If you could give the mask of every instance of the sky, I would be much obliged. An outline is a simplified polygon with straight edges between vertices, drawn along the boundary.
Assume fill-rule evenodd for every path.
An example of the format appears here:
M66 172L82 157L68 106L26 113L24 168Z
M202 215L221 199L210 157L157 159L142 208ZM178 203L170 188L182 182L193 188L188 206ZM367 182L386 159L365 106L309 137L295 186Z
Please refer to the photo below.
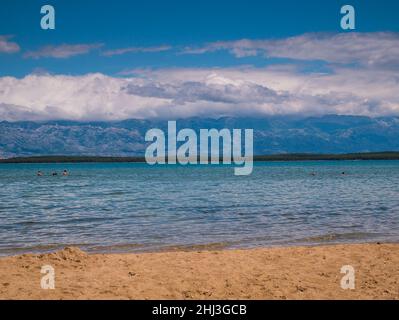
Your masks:
M80 120L118 120L130 118L158 118L200 116L245 116L298 114L303 115L343 114L374 116L399 115L399 1L378 0L272 1L239 0L197 1L122 1L66 0L62 1L2 0L0 7L0 120L10 121L63 119ZM355 7L356 30L343 30L340 25L341 16L340 9L345 3ZM40 7L50 3L55 9L55 30L42 30Z

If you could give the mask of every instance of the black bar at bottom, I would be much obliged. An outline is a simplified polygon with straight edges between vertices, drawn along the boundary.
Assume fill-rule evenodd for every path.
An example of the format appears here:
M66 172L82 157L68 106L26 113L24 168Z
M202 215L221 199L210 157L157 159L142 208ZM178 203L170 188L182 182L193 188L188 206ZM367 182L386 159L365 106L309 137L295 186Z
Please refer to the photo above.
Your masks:
M359 316L359 312L365 312L370 316L375 315L380 318L385 312L396 315L399 305L399 301L323 301L319 300L311 301L303 301L291 300L287 301L233 300L206 300L202 301L184 300L136 300L132 301L0 301L0 306L2 313L9 312L13 315L23 314L31 316L35 315L54 318L61 316L74 318L78 315L85 313L93 317L98 315L102 317L114 317L120 315L129 319L260 319L275 319L276 315L280 317L294 314L296 316L323 316L336 317Z

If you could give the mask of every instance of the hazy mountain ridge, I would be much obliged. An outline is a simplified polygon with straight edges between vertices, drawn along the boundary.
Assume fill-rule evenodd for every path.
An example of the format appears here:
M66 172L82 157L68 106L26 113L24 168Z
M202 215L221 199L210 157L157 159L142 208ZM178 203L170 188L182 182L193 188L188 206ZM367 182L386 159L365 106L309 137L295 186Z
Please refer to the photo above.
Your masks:
M197 131L202 128L254 128L254 154L297 153L340 153L363 152L394 151L399 150L399 118L393 117L372 118L357 116L349 116L327 115L329 116L300 118L296 117L235 118L227 117L217 119L205 118L190 118L177 120L178 129L185 128L191 128ZM147 130L153 128L160 128L166 131L167 125L167 120L140 120L133 119L115 122L81 122L73 121L21 122L0 122L0 157L47 155L92 155L115 156L140 156L144 154L146 145L144 137Z

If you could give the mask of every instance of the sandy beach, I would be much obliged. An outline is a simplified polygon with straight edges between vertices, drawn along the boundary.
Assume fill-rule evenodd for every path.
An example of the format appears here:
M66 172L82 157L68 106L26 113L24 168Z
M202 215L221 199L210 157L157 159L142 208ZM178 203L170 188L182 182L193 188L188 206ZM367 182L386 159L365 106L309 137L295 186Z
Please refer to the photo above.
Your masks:
M399 244L345 244L327 246L263 248L246 250L180 251L136 254L87 254L77 248L70 247L58 252L46 254L26 254L18 256L0 258L0 299L7 299L399 299ZM43 290L40 285L42 274L40 273L42 265L51 265L55 271L55 290ZM352 265L355 270L355 290L343 290L340 285L341 278L345 275L340 272L342 265Z

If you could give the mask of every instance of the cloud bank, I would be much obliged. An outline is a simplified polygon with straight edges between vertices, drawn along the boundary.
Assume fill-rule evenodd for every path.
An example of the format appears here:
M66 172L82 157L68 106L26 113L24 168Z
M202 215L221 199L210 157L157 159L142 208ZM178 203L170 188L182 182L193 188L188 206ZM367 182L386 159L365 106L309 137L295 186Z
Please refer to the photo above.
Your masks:
M140 71L140 77L117 78L96 73L80 76L54 75L30 75L20 79L9 77L0 77L0 119L9 121L62 119L81 120L119 120L131 118L176 118L196 116L207 116L278 115L297 114L304 115L343 114L374 116L391 115L399 115L399 75L393 71L367 70L357 70L337 68L333 74L305 73L298 72L289 66L261 68L227 68L191 69L183 68L152 71Z

